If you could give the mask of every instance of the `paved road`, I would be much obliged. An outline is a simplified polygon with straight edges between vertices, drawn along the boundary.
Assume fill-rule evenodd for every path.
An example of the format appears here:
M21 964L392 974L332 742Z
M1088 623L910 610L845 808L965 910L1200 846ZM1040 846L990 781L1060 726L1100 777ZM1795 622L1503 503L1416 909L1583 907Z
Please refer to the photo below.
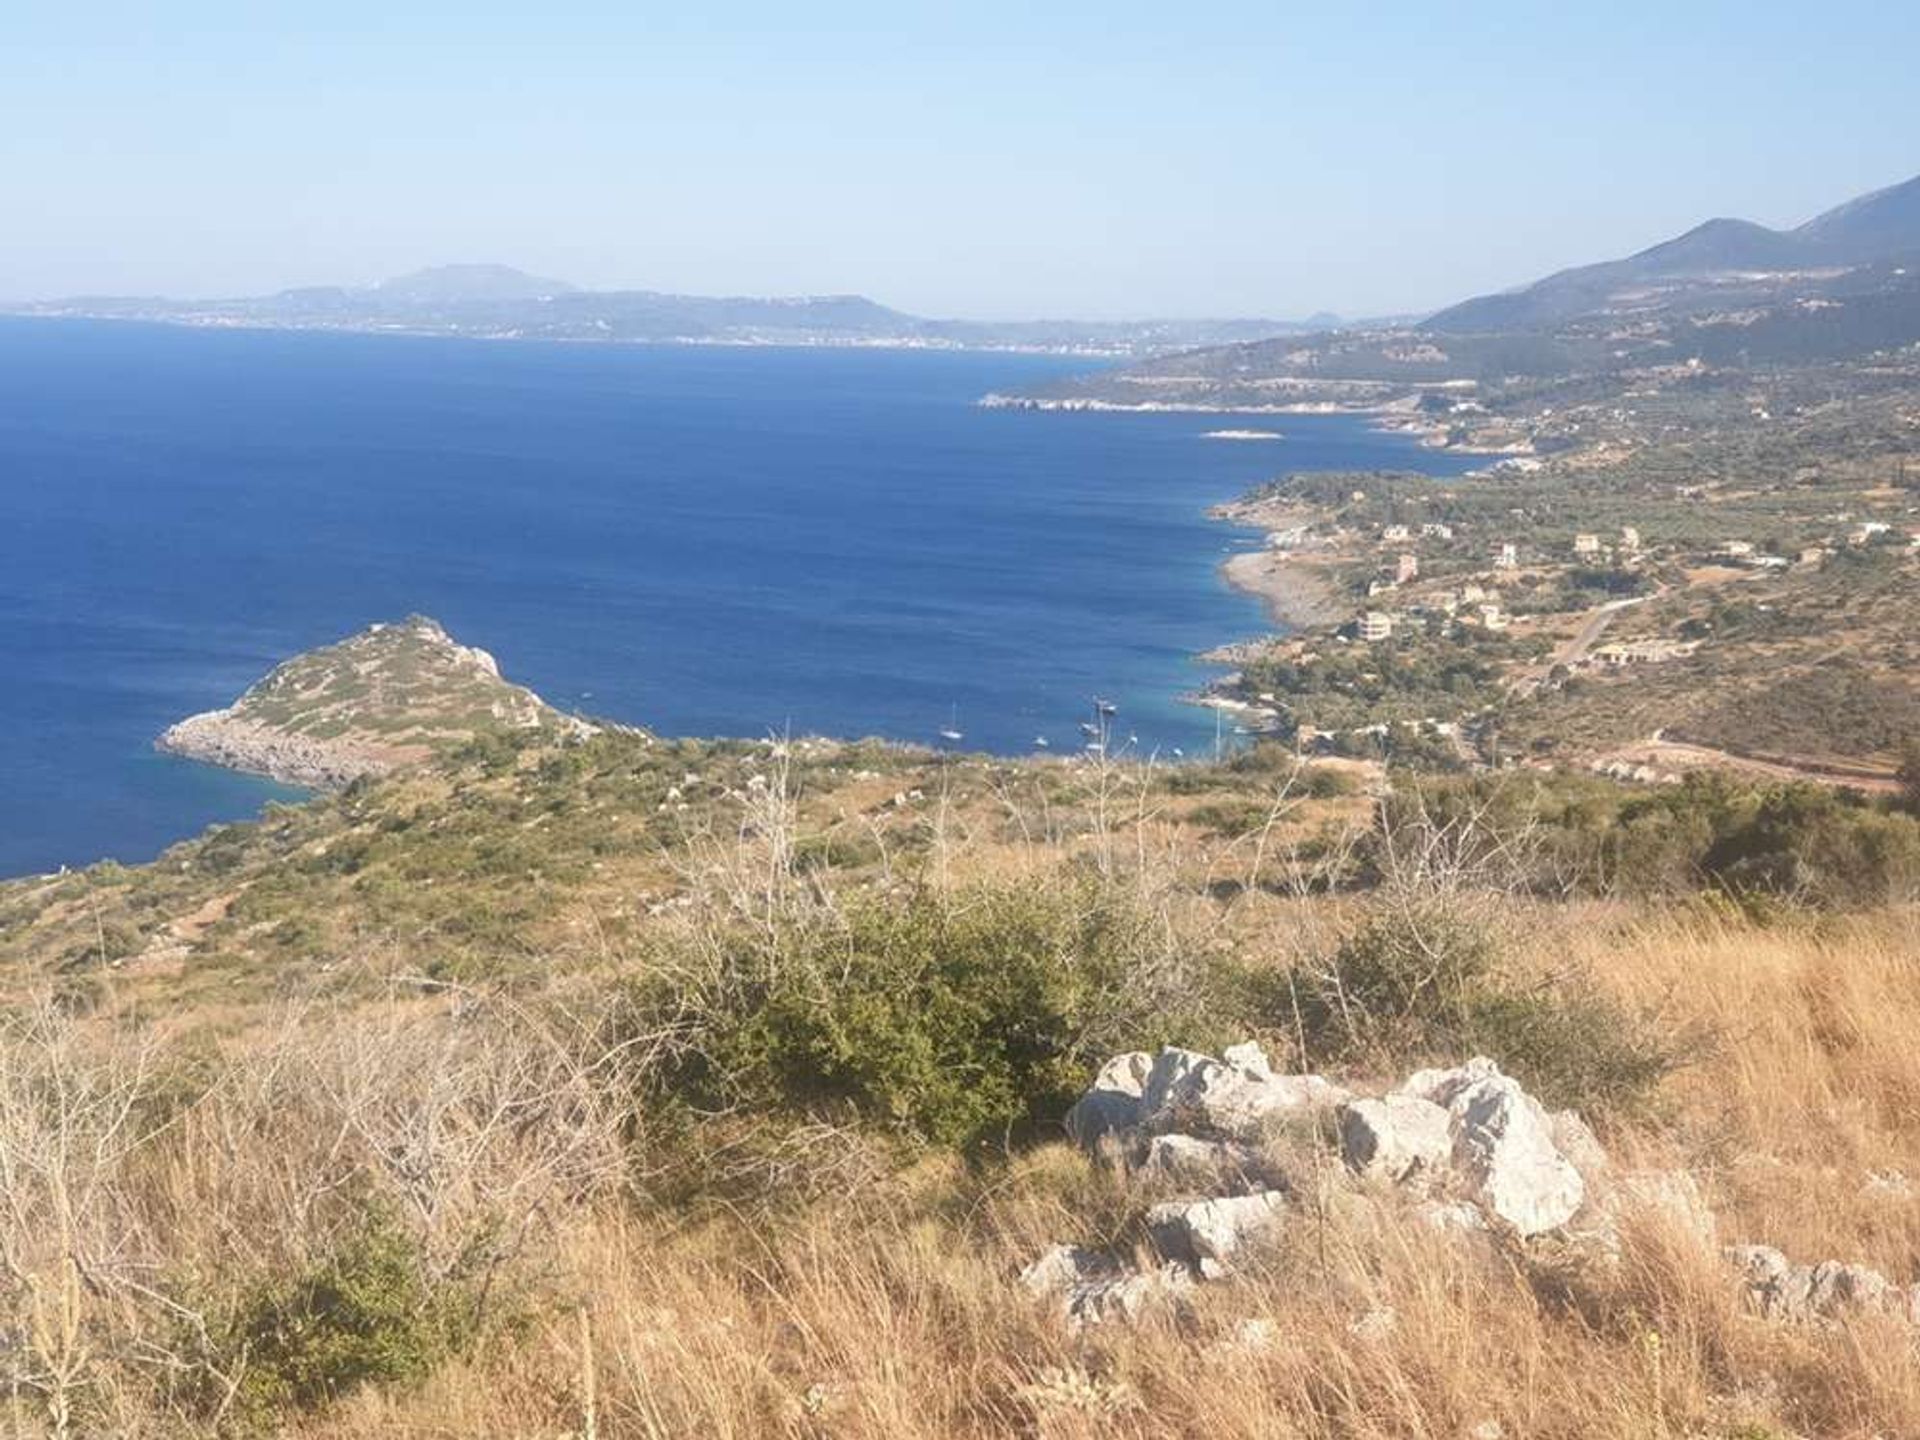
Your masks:
M1620 611L1643 602L1652 597L1643 595L1602 603L1589 613L1578 632L1555 653L1550 664L1573 664L1585 657Z
M1546 680L1556 665L1570 665L1584 658L1619 612L1654 597L1650 595L1641 595L1603 603L1587 613L1577 633L1560 646L1542 664L1515 675L1511 687L1512 693L1523 697L1536 691Z

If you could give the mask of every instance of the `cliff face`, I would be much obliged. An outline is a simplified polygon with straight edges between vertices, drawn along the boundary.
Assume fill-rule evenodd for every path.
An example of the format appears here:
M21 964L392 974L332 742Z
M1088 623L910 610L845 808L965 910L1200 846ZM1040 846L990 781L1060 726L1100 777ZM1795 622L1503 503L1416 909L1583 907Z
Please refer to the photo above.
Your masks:
M504 680L488 652L457 643L437 622L417 615L397 624L377 624L358 634L283 662L227 708L194 715L169 728L155 743L164 752L316 789L340 788L364 776L380 775L482 736L550 728L558 735L590 735L592 726L554 710L530 690Z

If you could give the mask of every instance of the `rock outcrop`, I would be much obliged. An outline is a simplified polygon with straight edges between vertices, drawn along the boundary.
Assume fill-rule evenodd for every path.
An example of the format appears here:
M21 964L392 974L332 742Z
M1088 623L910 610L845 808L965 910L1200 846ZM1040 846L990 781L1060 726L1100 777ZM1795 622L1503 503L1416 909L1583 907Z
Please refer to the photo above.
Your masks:
M1232 1260L1243 1251L1277 1237L1285 1217L1285 1196L1274 1190L1251 1195L1165 1203L1149 1209L1145 1222L1156 1249L1165 1259L1185 1263L1204 1278L1217 1278L1229 1272Z
M1154 1059L1143 1086L1135 1124L1147 1130L1161 1133L1178 1132L1252 1141L1290 1123L1323 1115L1348 1098L1350 1093L1318 1076L1276 1075L1257 1045L1230 1047L1231 1061L1177 1048L1165 1049Z
M1739 1277L1749 1304L1766 1317L1797 1324L1830 1322L1853 1315L1876 1314L1920 1324L1920 1285L1900 1288L1874 1268L1832 1260L1796 1266L1779 1250L1763 1245L1730 1246L1724 1253Z
M1379 1099L1358 1099L1343 1106L1339 1113L1339 1133L1343 1159L1357 1174L1394 1183L1406 1183L1438 1177L1449 1162L1453 1149L1452 1119L1447 1109L1416 1095L1391 1094Z
M1448 1105L1453 1144L1449 1164L1473 1200L1524 1238L1563 1227L1578 1212L1586 1195L1582 1176L1554 1144L1548 1113L1511 1078L1495 1074L1479 1078L1453 1092Z
M1107 1320L1136 1320L1154 1307L1178 1304L1192 1287L1192 1276L1184 1266L1172 1263L1156 1268L1138 1268L1106 1255L1080 1247L1058 1245L1050 1248L1021 1272L1020 1283L1033 1297L1057 1305L1064 1318L1074 1325L1098 1324Z
M1173 1299L1184 1305L1195 1282L1225 1281L1255 1253L1279 1254L1297 1203L1272 1149L1328 1144L1338 1153L1313 1172L1348 1176L1347 1206L1363 1213L1399 1205L1408 1223L1482 1256L1578 1253L1604 1265L1618 1263L1629 1224L1649 1219L1705 1254L1714 1254L1716 1221L1696 1180L1684 1170L1617 1169L1593 1131L1572 1111L1550 1112L1492 1060L1479 1056L1458 1067L1418 1071L1386 1093L1362 1097L1321 1076L1277 1074L1258 1046L1238 1044L1217 1058L1182 1048L1122 1055L1107 1063L1067 1118L1068 1133L1087 1150L1146 1182L1191 1192L1150 1206L1143 1216L1151 1264L1062 1245L1049 1250L1022 1273L1030 1292L1057 1300L1075 1325L1132 1318ZM1721 1252L1754 1309L1771 1320L1818 1324L1857 1314L1890 1315L1920 1326L1920 1286L1901 1288L1876 1270L1835 1260L1797 1266L1769 1246L1744 1245Z

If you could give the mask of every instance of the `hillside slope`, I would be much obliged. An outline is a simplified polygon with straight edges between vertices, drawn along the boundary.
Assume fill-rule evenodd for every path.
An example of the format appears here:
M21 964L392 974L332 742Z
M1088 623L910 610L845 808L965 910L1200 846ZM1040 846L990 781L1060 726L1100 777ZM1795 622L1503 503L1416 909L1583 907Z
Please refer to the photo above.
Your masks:
M531 727L179 847L160 861L0 885L0 1153L8 1158L1 1358L21 1435L736 1435L855 1440L1145 1440L1149 1436L1754 1436L1912 1434L1920 1424L1920 1355L1906 1311L1920 1224L1914 1047L1920 962L1910 908L1814 913L1794 879L1744 907L1697 893L1721 818L1762 798L1708 788L1669 798L1528 777L1382 793L1379 771L1259 750L1219 766L1006 761L822 741L707 743L607 732L572 745ZM1806 865L1851 865L1803 794L1766 796L1762 843L1808 844ZM337 685L288 682L337 714ZM1490 1056L1458 1076L1412 1070Z
M1920 176L1847 202L1791 230L1777 231L1746 220L1712 219L1681 235L1622 259L1568 269L1512 291L1469 299L1428 317L1423 328L1446 333L1488 333L1550 329L1587 315L1646 307L1652 300L1669 309L1725 301L1731 292L1751 286L1763 275L1885 263L1920 254Z

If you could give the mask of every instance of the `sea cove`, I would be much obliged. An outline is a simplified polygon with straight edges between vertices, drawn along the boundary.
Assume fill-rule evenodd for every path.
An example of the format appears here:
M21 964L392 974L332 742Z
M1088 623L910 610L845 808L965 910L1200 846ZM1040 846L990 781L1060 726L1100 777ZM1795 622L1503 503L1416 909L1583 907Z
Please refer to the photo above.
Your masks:
M245 816L281 790L152 751L153 737L180 717L224 704L275 661L380 620L428 612L557 706L682 734L756 734L783 729L931 742L951 724L971 750L1072 752L1093 694L1119 703L1118 732L1162 753L1211 745L1214 717L1179 700L1204 677L1195 654L1263 627L1261 604L1221 583L1220 561L1259 537L1206 519L1206 509L1283 470L1397 467L1455 474L1485 460L1431 452L1347 416L1288 416L1283 441L1222 445L1220 415L1047 413L978 407L979 396L1086 369L1087 361L998 354L545 344L16 320L0 323L0 876L113 857L135 862L214 821Z

